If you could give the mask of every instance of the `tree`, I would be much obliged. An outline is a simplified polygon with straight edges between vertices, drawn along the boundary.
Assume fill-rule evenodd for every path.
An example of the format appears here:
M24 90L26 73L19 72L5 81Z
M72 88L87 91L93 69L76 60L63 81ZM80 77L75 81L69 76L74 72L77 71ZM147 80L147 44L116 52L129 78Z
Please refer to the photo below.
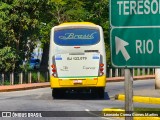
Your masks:
M7 31L8 33L7 25L9 22L9 17L8 19L9 13L10 8L11 10L11 6L5 3L1 2L0 3L0 48L3 48L5 46L3 45L8 45L9 41L8 42L6 38L7 36Z
M0 38L0 42L1 40L0 46L10 46L16 50L15 54L19 56L21 58L14 64L18 64L16 66L21 63L21 61L25 59L29 59L32 51L34 49L35 43L39 38L39 11L42 6L40 5L42 5L40 0L2 0L0 3L1 4L0 9L0 21L2 21L0 25L1 29Z
M6 72L11 71L9 72L14 71L15 67L15 64L17 60L18 62L18 57L15 53L15 50L10 47L5 47L1 49L0 50L0 64L1 68L0 66L0 72Z

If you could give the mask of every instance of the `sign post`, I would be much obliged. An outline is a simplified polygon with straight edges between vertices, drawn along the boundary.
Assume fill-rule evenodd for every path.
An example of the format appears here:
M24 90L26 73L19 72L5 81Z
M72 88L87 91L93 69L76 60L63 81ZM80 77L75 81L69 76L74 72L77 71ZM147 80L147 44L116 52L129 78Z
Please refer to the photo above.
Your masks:
M155 69L155 89L160 89L160 69L156 68L158 69Z
M128 114L132 114L133 110L133 77L131 71L131 70L126 68L125 71L125 84L124 82L125 90L125 113ZM126 120L133 120L133 117L125 117Z

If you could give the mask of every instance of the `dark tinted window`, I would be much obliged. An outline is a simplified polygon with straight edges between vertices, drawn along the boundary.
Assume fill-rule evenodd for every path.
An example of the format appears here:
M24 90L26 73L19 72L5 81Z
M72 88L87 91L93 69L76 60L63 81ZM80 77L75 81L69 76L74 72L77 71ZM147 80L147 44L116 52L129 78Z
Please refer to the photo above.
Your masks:
M54 41L57 45L66 46L80 46L89 45L93 45L99 42L100 38L99 31L98 29L94 29L82 28L73 28L69 29L64 29L56 30L54 34Z

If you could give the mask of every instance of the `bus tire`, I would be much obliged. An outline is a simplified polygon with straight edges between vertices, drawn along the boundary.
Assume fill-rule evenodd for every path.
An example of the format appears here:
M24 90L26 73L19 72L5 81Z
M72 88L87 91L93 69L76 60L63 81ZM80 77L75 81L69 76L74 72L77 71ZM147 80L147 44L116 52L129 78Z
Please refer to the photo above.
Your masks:
M64 96L64 92L63 89L52 89L52 95L53 99L60 98L62 98Z
M101 88L98 88L97 93L98 94L100 99L104 99L105 89L103 87L99 87Z
M59 94L57 89L52 89L52 95L53 99L58 98L58 96Z

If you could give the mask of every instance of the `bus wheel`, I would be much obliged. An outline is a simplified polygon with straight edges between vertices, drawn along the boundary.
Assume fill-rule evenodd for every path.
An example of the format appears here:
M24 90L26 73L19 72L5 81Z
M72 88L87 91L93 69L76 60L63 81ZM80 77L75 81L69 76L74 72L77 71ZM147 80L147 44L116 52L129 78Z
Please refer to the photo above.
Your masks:
M97 91L98 94L100 99L104 99L105 88L104 90L103 86L102 88L98 88Z
M52 95L53 99L60 98L62 98L64 95L64 91L61 89L52 89Z
M52 95L53 99L60 97L58 96L59 94L57 89L52 89Z

